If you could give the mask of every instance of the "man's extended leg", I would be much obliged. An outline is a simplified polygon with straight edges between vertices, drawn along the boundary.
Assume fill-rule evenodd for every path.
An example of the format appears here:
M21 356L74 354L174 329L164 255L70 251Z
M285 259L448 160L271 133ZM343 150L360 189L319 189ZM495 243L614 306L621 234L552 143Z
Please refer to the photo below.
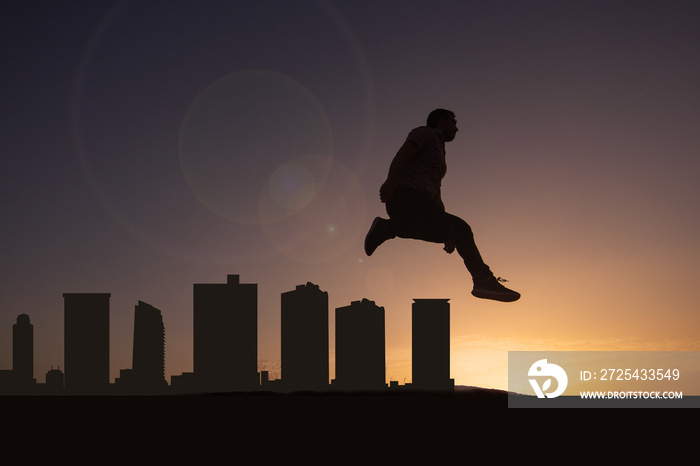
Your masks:
M474 286L472 291L472 295L479 298L496 300L506 302L516 301L520 298L520 294L503 286L501 282L506 280L495 277L488 266L484 262L476 245L471 227L465 221L458 217L448 213L446 214L450 221L454 234L453 240L457 250L464 262L472 277Z

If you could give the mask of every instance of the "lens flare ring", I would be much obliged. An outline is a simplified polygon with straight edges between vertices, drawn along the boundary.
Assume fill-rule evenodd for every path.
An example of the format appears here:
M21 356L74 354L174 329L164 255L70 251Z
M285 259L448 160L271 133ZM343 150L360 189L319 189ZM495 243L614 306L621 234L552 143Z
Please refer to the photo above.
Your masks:
M125 231L166 254L181 257L187 260L225 262L231 259L218 255L211 256L180 238L171 236L143 216L143 206L155 204L146 198L138 208L142 216L133 215L135 210L103 168L106 142L97 138L95 129L109 131L114 125L107 119L111 113L104 111L118 103L121 108L125 94L114 91L134 87L143 89L141 70L136 73L113 74L114 70L122 70L120 59L128 55L119 52L134 36L132 31L141 30L151 16L142 14L149 8L149 4L135 0L122 0L111 7L96 26L83 49L74 77L72 95L72 132L76 155L84 178L105 210ZM330 24L340 42L339 57L349 55L346 62L357 86L351 91L363 115L355 119L364 125L356 135L359 147L368 148L373 125L373 90L371 74L362 49L353 32L339 12L325 0L312 0L305 6L322 13L320 18ZM309 205L315 197L322 179L314 174L314 185L309 185L309 175L303 168L288 166L285 161L297 154L274 154L274 159L267 162L270 172L259 175L258 180L261 184L271 184L265 189L272 189L277 202L290 203L284 206L288 214ZM255 200L258 191L254 190L242 197L248 207L242 221L260 222L260 217ZM196 41L178 40L179 44L209 49L215 44L199 34ZM165 57L159 47L170 42L161 36L157 43L144 43L150 48L152 57ZM196 66L201 69L200 77L215 70L219 72L220 64L198 61ZM354 168L361 171L367 151L353 149L359 163ZM191 7L184 4L172 10L171 15L186 15ZM329 157L333 155L324 149L313 148L304 153ZM151 148L131 143L139 154L148 154ZM275 177L287 178L287 182L299 183L297 187L286 185ZM124 138L113 131L108 137L121 142ZM222 201L211 201L212 197L204 199L215 207L221 207ZM210 11L219 11L217 4L207 3ZM309 92L309 109L317 103ZM263 63L271 68L280 69L274 62ZM223 19L234 11L220 11ZM337 233L339 227L329 226L328 231ZM141 162L132 162L132 167L138 169ZM223 212L230 219L236 212ZM186 60L178 65L194 66ZM187 68L187 74L191 76L195 68ZM242 257L249 253L242 251L235 255ZM230 193L225 189L219 189L220 194ZM248 8L259 9L264 7L252 5ZM174 180L162 180L175 185ZM164 93L166 86L156 92ZM198 53L197 59L206 56ZM97 98L101 94L109 98ZM158 63L151 63L157 69Z
M367 205L365 192L358 178L347 166L331 158L318 156L305 156L290 160L280 167L281 172L286 172L291 167L301 166L313 177L313 182L305 185L301 188L303 202L291 201L297 196L295 192L290 192L290 202L279 202L275 197L277 177L271 176L262 192L259 203L260 220L265 236L278 252L295 261L307 263L321 263L340 257L358 244L358 240L362 237L365 224Z

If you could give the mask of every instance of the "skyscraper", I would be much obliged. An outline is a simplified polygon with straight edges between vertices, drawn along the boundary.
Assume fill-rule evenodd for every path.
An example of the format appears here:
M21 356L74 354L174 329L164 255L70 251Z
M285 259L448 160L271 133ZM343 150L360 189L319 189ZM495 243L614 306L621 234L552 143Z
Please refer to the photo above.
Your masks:
M22 314L17 317L16 323L13 326L13 378L18 386L26 388L35 382L33 370L33 327L27 314Z
M226 284L194 284L194 376L199 389L206 392L224 392L253 390L259 386L257 367L257 284L240 284L238 275L228 275Z
M324 390L328 388L329 380L329 332L328 293L320 290L319 286L311 283L297 286L295 290L283 293L281 297L281 357L282 383L284 388L288 390Z
M135 389L146 392L156 392L162 390L167 384L165 377L165 331L160 310L142 301L135 306L132 375L132 381Z
M64 376L66 392L72 394L103 394L109 387L109 306L110 294L104 293L64 293Z
M412 385L414 389L433 391L446 391L454 388L454 381L450 377L450 305L447 299L415 299L412 308Z
M362 301L353 301L350 306L336 308L336 330L335 373L334 387L343 390L349 390L374 391L386 388L385 337L385 309L364 298Z

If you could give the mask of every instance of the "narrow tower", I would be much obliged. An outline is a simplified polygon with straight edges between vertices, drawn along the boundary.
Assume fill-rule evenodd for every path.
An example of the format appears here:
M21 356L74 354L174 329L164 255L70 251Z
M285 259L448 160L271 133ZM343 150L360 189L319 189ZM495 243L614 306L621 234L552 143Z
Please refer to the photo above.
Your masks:
M447 299L415 299L412 308L412 385L414 389L430 391L448 391L454 389L454 381L450 377L450 305Z
M328 293L321 290L317 284L298 285L295 290L283 293L281 297L281 356L282 382L285 389L293 391L298 390L324 390L328 388L329 380L329 332Z
M104 293L65 293L64 299L64 376L66 393L72 394L103 394L109 389L109 351L110 347L109 332L109 306L110 294Z

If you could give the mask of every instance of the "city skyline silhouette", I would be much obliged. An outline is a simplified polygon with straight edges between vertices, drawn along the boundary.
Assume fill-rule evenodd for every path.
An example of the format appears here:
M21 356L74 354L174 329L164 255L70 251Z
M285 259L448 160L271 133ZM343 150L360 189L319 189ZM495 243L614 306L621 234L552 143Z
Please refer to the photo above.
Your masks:
M13 326L13 369L0 371L0 395L150 395L272 392L277 393L294 393L359 392L368 393L395 392L400 389L427 392L454 393L454 380L450 378L449 299L413 299L414 380L403 385L386 378L385 309L366 297L335 309L335 377L330 379L329 314L328 293L311 281L281 294L281 369L279 379L269 379L269 371L258 369L257 284L240 282L240 275L229 274L225 283L194 283L193 314L194 371L171 375L169 384L165 377L166 333L161 310L139 299L134 309L132 368L120 369L119 376L110 382L110 293L64 293L64 360L46 373L44 383L37 381L33 373L33 326L29 314L20 314Z

